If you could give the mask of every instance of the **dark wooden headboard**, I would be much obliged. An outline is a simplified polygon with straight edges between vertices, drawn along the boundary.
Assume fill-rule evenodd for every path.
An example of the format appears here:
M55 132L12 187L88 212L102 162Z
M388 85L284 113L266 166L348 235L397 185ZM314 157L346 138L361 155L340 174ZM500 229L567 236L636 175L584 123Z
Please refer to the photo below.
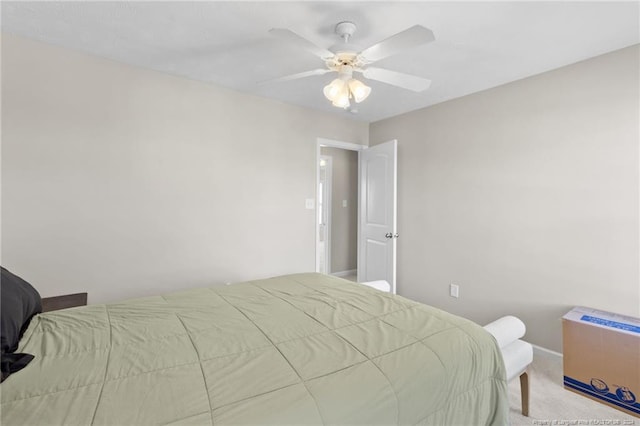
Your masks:
M83 293L78 293L45 298L42 299L42 308L43 312L47 312L57 310L86 305L87 303L87 292Z

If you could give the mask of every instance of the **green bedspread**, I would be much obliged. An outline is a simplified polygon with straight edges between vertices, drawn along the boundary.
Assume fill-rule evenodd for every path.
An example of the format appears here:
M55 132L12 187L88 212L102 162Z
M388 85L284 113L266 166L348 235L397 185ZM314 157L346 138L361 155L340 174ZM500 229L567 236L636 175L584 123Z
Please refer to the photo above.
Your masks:
M508 423L507 388L502 360L494 339L477 324L434 308L341 279L317 274L298 274L225 286L198 289L104 305L94 305L42 314L34 318L20 343L19 351L34 354L36 358L24 369L9 377L1 386L2 425L131 425L154 424L221 425L226 424L354 424L373 425L414 424L504 425Z

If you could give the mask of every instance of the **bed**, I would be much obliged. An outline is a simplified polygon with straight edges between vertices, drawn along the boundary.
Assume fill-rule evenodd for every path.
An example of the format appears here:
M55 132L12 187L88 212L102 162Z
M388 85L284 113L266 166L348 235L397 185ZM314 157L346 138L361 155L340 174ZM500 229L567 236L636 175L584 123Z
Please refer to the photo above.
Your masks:
M1 424L6 425L135 425L152 424L217 425L232 424L259 425L354 424L373 425L413 424L428 425L508 425L508 405L505 369L496 340L479 325L435 308L336 277L307 272L224 286L202 288L110 304L92 305L35 315L23 335L17 351L35 355L28 366L10 376L1 386Z

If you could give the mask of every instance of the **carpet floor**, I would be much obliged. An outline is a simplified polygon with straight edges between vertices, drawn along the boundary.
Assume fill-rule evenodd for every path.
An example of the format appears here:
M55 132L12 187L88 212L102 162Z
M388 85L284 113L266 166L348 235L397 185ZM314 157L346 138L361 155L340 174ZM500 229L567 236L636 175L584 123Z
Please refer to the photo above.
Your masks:
M640 419L567 390L563 386L563 378L562 357L542 351L534 350L534 359L529 372L530 394L530 402L529 417L522 416L521 411L520 385L518 378L509 383L510 417L512 426L551 425L640 425Z

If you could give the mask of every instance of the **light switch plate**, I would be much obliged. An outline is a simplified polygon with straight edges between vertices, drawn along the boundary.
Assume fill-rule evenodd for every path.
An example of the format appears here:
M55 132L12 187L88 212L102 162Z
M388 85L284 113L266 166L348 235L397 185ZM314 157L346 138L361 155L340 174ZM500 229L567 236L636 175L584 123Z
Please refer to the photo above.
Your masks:
M450 296L456 298L460 297L459 296L459 286L455 284L450 284Z
M311 198L307 199L305 199L305 208L308 209L313 210L315 207L315 200Z
M345 207L347 207L347 200L343 200L342 202L342 206Z

